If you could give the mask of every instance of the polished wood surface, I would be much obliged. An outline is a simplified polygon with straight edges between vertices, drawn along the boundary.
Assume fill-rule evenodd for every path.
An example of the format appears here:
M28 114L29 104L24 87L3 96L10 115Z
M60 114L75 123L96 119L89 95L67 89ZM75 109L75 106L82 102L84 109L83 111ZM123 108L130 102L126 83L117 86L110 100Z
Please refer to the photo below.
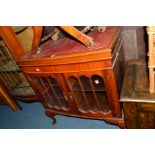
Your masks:
M148 70L145 62L143 61L136 61L134 62L130 62L127 67L124 79L122 91L120 101L123 102L123 106L126 124L127 128L151 128L155 128L155 94L150 94L149 89L149 85Z
M126 71L125 79L123 83L123 86L121 96L121 100L122 102L126 101L137 102L150 102L154 103L155 101L155 94L150 94L149 89L149 79L148 75L149 75L146 63L143 61L135 61L133 64L131 63Z
M39 45L41 38L43 27L41 26L32 26L33 30L33 38L32 47L32 51L37 49Z
M27 54L20 58L24 59L27 59L44 58L44 59L52 57L52 59L59 56L64 57L68 56L68 53L70 57L73 56L77 56L77 54L82 55L90 54L89 55L101 52L103 53L110 52L108 53L112 53L114 52L110 49L113 47L119 32L117 27L113 27L115 28L109 28L107 31L103 32L92 32L87 35L91 37L94 39L94 46L88 48L84 46L80 43L76 41L69 38L62 38L54 42L52 41L48 41L42 45L40 47L40 53L35 55L32 52Z

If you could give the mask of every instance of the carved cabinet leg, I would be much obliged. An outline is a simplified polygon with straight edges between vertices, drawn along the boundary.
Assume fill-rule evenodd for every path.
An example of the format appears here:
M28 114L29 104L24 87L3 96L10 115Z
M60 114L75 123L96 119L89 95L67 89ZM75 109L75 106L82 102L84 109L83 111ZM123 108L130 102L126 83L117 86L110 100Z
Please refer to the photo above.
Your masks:
M53 125L56 124L56 120L54 116L52 118L52 123Z
M47 116L51 118L52 119L52 123L53 125L56 124L56 118L55 117L56 113L54 113L48 110L45 111L45 112Z
M118 118L114 119L106 119L108 120L105 119L104 121L109 124L116 125L123 129L126 128L126 125L123 118L122 119Z

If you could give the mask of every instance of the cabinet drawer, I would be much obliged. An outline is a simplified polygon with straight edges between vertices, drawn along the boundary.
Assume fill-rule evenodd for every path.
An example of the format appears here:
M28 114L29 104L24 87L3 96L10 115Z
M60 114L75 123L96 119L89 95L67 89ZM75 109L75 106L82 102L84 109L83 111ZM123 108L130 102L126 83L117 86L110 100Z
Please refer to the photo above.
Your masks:
M30 73L36 73L47 72L49 72L47 73L52 72L52 67L49 66L45 67L39 66L35 66L37 67L22 67L23 72Z
M81 63L76 64L76 63L71 64L57 65L44 65L38 62L38 66L21 66L23 72L30 73L37 73L35 72L39 73L44 72L44 73L48 72L53 73L63 73L70 72L68 73L72 72L91 71L95 71L107 69L112 69L112 64L111 59L107 60L103 60L91 62Z
M146 111L155 112L155 103L141 103L140 106L140 111Z

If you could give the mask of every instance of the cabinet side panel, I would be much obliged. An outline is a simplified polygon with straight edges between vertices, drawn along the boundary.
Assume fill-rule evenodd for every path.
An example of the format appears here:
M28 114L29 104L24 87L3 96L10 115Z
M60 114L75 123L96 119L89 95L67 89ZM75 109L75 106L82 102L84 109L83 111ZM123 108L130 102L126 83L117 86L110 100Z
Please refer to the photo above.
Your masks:
M137 108L137 104L135 103L130 103L124 102L123 105L124 113L125 117L126 127L130 129L135 129L139 128L138 117Z
M155 113L153 112L140 112L139 117L140 125L142 129L155 129Z

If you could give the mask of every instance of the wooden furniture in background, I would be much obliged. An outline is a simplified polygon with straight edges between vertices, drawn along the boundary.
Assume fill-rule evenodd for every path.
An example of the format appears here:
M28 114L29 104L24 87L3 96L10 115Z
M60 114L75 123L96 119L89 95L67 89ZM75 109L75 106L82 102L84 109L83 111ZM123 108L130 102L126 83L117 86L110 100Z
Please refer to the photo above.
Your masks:
M127 66L123 84L120 101L122 102L124 111L126 126L127 128L134 129L144 128L143 129L155 128L155 94L150 94L149 90L149 86L148 69L146 63L143 61L137 61L133 62L130 62Z
M21 26L15 26L14 28L13 26L14 33L15 31L16 33L16 37L17 37L19 41L23 48L24 52L25 53L29 52L32 48L33 38L34 34L33 29L31 26L23 26L25 27ZM20 29L18 28L23 27L23 29L21 31L17 32L16 31L16 29Z
M17 99L26 101L31 102L38 99L37 98L36 95L18 66L16 64L16 60L20 57L25 54L25 51L22 45L26 45L25 49L29 49L31 44L30 41L22 41L22 43L19 41L23 40L24 36L21 33L27 29L27 27L15 27L13 28L15 32L19 34L17 36L13 31L11 27L0 27L0 36L4 39L2 40L1 38L0 45L0 78L6 85L10 91L11 94ZM20 34L18 33L21 32ZM30 39L30 34L29 37Z
M48 41L42 44L39 48L39 52L33 51L24 55L17 59L17 63L25 74L39 98L44 105L46 114L51 117L55 121L54 116L57 114L67 115L77 117L97 119L103 120L109 123L117 125L123 128L125 126L121 108L118 99L119 95L119 90L123 76L123 59L122 42L119 36L120 31L119 27L110 27L104 32L92 32L87 35L92 38L94 45L89 48L76 41L69 38L63 38L56 41Z
M92 38L91 38L78 30L74 27L72 26L60 26L60 27L72 36L81 42L86 46L88 47L93 45L93 41Z
M149 26L147 27L148 39L148 44L149 48L148 51L149 49L148 55L149 59L148 63L149 73L149 87L150 93L154 93L155 91L155 81L154 83L155 79L155 70L154 72L155 68L155 27L153 26Z
M21 108L19 106L18 104L14 98L11 94L7 87L6 86L0 78L0 103L2 104L6 104L10 106L12 110L16 111Z
M37 49L39 45L42 33L42 28L43 30L42 26L33 26L32 29L33 27L34 38L33 36L32 49L31 50L33 51Z

